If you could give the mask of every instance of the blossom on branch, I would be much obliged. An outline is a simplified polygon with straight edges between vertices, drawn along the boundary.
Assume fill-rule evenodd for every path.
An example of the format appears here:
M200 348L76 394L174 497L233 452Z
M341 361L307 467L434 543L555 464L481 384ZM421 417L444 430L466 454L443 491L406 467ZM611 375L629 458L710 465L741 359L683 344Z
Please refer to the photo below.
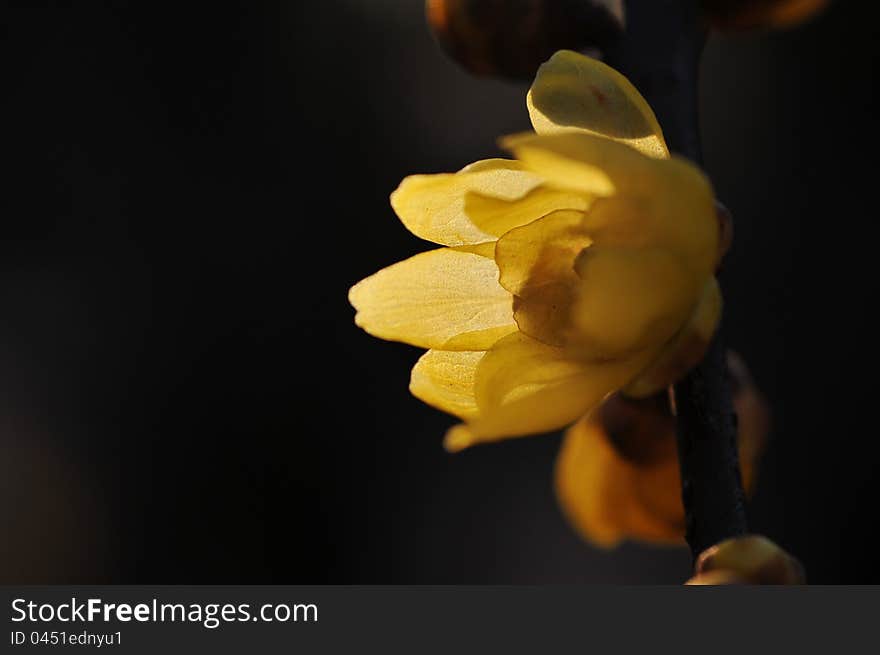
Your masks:
M506 137L501 143L516 158L483 160L454 173L407 177L391 197L392 206L408 230L441 246L384 269L352 287L349 297L357 312L356 323L372 335L429 349L413 368L410 389L421 400L463 419L446 434L445 447L454 451L477 443L556 430L585 417L615 390L645 397L669 385L699 361L720 317L721 299L714 273L719 257L719 230L712 187L701 171L689 162L669 155L660 127L647 103L623 76L597 60L562 50L541 67L527 98L535 133Z

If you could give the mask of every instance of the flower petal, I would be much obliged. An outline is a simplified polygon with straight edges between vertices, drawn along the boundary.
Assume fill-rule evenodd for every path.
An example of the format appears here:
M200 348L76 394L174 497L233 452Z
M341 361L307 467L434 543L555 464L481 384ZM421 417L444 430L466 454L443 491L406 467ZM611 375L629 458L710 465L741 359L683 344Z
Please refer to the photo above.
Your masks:
M651 165L659 163L629 147L609 139L580 132L570 132L549 135L521 134L504 137L501 141L501 146L512 152L526 168L540 173L547 183L560 188L585 193L597 197L605 197L621 190L628 190L640 185L650 184L649 192L655 192L655 168Z
M571 342L577 344L587 358L614 359L651 348L656 358L658 348L667 342L681 329L697 302L702 285L676 255L662 249L631 249L594 246L583 251L575 263L575 269L582 281L571 311Z
M562 210L552 213L528 224L509 231L498 240L495 247L495 259L499 269L499 283L512 294L521 295L526 294L530 288L538 288L561 278L572 283L579 281L574 269L575 259L592 241L583 228L585 218L583 212Z
M539 134L551 134L575 130L606 137L622 142L652 157L667 158L669 153L658 122L649 105L628 79L612 68L597 60L569 50L560 50L540 67L527 97L527 105L534 129Z
M465 199L468 193L476 193L493 198L508 201L521 199L541 184L541 178L525 169L519 162L501 159L493 159L474 163L455 174L416 175L405 178L391 196L391 205L405 226L418 237L437 243L452 246L480 243L493 240L497 235L482 229L471 221L465 210Z
M609 222L610 234L620 237L615 231L628 223L612 216L620 207L607 207L610 202L630 203L631 209L622 213L630 216L629 237L647 229L646 239L661 235L666 243L690 248L689 255L695 257L701 267L712 272L717 260L719 229L712 187L705 175L696 166L678 157L664 160L652 159L631 148L609 139L578 132L542 136L531 134L508 136L502 140L502 146L512 151L527 168L540 172L547 186L585 193L597 199L588 212L592 215L612 211L603 218Z
M445 441L448 450L458 450L477 443L556 430L574 421L594 408L609 394L634 377L648 362L640 356L614 362L585 363L572 359L561 349L548 346L517 332L499 341L480 361L477 367L474 391L479 412L478 418L450 430Z
M697 304L684 326L668 344L664 346L660 355L639 377L622 390L624 394L635 398L644 398L658 392L681 379L689 371L701 361L720 320L723 301L717 280L713 277L707 281Z
M625 539L632 538L655 543L682 543L684 535L684 513L681 503L680 479L674 436L670 434L657 434L670 448L647 467L629 461L616 451L604 429L591 417L580 421L566 431L555 469L555 489L561 508L572 526L584 539L601 547L611 547Z
M477 366L486 352L429 350L418 360L411 373L410 392L425 403L466 420L476 418L478 411L474 394L474 385Z
M548 345L561 346L565 343L570 311L580 280L574 270L574 262L582 250L593 242L584 229L585 216L581 211L558 211L521 227L516 228L503 235L496 244L495 258L499 268L501 285L516 296L514 300L514 315L520 331Z
M499 237L511 230L528 224L535 220L560 210L569 210L584 211L591 205L591 199L586 194L561 191L543 186L533 190L521 199L514 201L509 201L471 192L465 196L465 212L470 221L483 232Z
M421 347L451 350L486 350L500 338L516 329L512 314L512 297L498 283L498 270L493 260L475 253L444 248L423 253L382 270L355 285L349 292L349 300L357 310L355 323L371 334L384 339L400 341Z

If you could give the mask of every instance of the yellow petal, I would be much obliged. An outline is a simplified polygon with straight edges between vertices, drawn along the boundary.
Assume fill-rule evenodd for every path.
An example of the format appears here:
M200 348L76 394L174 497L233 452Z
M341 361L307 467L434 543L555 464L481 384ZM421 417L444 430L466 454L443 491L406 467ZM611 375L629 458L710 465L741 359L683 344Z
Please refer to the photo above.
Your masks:
M410 391L415 397L432 406L466 420L475 418L478 412L474 392L474 384L477 365L486 352L428 350L418 361L411 372Z
M495 259L499 268L499 282L506 289L515 295L523 295L531 288L537 288L561 278L571 282L579 281L574 269L575 260L582 250L591 244L592 240L584 228L584 216L583 212L562 210L552 213L528 224L509 231L498 240L495 247Z
M663 249L676 254L695 276L704 279L712 275L717 266L721 225L713 208L712 192L701 174L691 167L676 160L661 161L654 174L654 193L625 193L597 200L589 209L584 225L597 246L637 249Z
M349 300L357 310L355 323L374 336L403 342L422 347L452 350L483 350L492 346L498 339L516 329L512 314L512 297L498 284L498 270L493 260L474 253L444 248L423 253L382 270L355 285L349 292Z
M696 303L701 285L677 256L663 249L623 249L594 246L583 251L574 266L582 281L571 311L570 343L577 344L585 356L598 359L617 358L650 348L656 357L659 348L681 329Z
M575 260L582 250L591 244L591 239L584 231L584 213L573 211L559 211L510 231L500 238L495 247L495 258L499 268L501 285L516 296L514 300L514 317L521 331L549 345L564 346L569 320L569 313L580 281L574 269Z
M663 443L663 450L658 452L655 459L647 466L629 461L617 452L601 425L593 419L583 419L567 431L556 463L555 488L562 510L573 527L587 540L599 546L610 547L623 540L632 538L655 543L682 543L684 535L684 511L682 507L678 464L674 436L671 432L656 435Z
M500 236L512 229L526 225L535 220L559 210L574 210L585 211L591 203L589 195L562 191L545 187L538 187L519 200L509 201L469 192L465 199L465 213L473 224L485 233Z
M698 303L685 325L673 339L663 349L659 357L635 380L622 390L627 396L638 398L647 397L676 382L701 361L720 320L722 305L722 299L717 280L713 277L707 281Z
M467 252L491 259L495 259L494 258L496 244L496 241L487 242L478 244L464 245L455 247L454 249L459 252Z
M418 237L437 243L452 246L479 243L494 240L498 235L483 230L469 219L465 209L465 200L468 193L476 193L501 200L510 201L521 199L541 184L541 178L523 168L518 162L500 159L493 159L475 163L454 174L416 175L405 178L391 197L391 205L405 226Z
M628 79L612 68L597 60L569 50L560 50L540 67L527 97L527 105L534 129L539 134L551 134L575 130L615 139L652 157L665 158L670 155L656 117L648 104Z
M457 450L477 443L552 431L571 423L594 408L609 394L634 377L648 363L642 356L614 362L586 363L571 359L564 350L546 345L517 332L499 341L480 361L477 367L474 391L479 413L474 421L454 427L447 435L445 446L451 450Z
M655 194L621 194L599 199L588 209L583 230L590 235L597 246L637 249L662 248L678 255L695 276L706 278L711 276L717 263L721 224L710 212L711 194L705 187L686 184L678 185L668 180L661 186L659 179ZM670 172L666 164L678 162L665 160L663 168ZM677 189L678 196L669 193L668 189Z
M580 132L562 132L548 135L525 133L507 136L501 139L501 146L514 153L526 168L539 174L549 186L586 193L596 197L604 197L621 192L650 196L661 194L676 196L684 189L691 190L692 186L699 185L708 189L711 199L711 188L707 180L697 167L678 157L660 160L649 157L636 150L614 140Z
M674 419L671 415L658 410L653 400L633 401L614 395L602 408L567 431L557 462L555 479L557 494L564 513L577 531L588 540L603 546L610 546L625 539L662 543L683 543L685 517L682 504ZM740 360L728 354L735 391L733 399L738 418L738 446L745 490L750 494L753 490L757 465L769 427L768 413L764 402Z
M612 176L617 173L625 173L627 159L640 166L639 153L611 140L580 133L572 133L541 136L529 133L508 136L501 139L501 146L510 151L530 170L537 172L551 185L564 189L585 193L592 197L604 197L613 194L620 182L625 182L625 178L618 174L616 180Z

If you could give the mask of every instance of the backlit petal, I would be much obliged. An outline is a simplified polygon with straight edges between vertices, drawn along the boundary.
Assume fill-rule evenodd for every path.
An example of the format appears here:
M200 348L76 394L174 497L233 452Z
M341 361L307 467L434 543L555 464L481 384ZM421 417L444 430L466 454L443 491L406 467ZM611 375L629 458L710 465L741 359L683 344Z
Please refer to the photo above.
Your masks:
M469 192L465 199L465 212L470 221L483 232L497 237L505 234L510 230L526 225L535 220L559 210L573 210L584 211L591 205L591 199L585 194L561 191L544 187L538 187L519 200L509 201Z
M647 466L628 461L617 452L599 423L589 418L580 421L566 432L556 465L555 476L556 493L564 513L573 527L587 540L602 547L610 547L627 538L663 543L682 543L684 535L684 514L681 502L680 480L674 436L670 434L657 434L668 447L666 454Z
M502 236L496 244L495 257L499 267L501 285L517 296L514 300L514 316L521 331L549 345L563 346L569 322L569 314L580 280L574 270L574 262L582 250L591 244L591 239L584 231L584 213L572 211L558 211L521 227L514 229Z
M391 196L392 207L405 226L418 237L437 243L452 246L479 243L492 240L498 236L479 227L469 219L465 207L466 196L471 192L505 201L511 201L521 199L541 184L541 178L525 169L519 162L501 159L494 159L477 162L453 174L415 175L405 178Z
M475 418L478 412L474 392L474 385L477 365L486 352L428 350L418 361L411 372L410 389L412 394L427 404L466 420Z
M452 451L478 443L493 441L509 437L553 431L571 423L590 411L608 395L634 377L648 363L642 356L614 362L585 363L572 359L561 349L548 346L517 332L499 341L480 361L477 368L474 392L479 412L478 417L469 423L454 427L447 435L445 446Z
M595 197L603 197L613 194L616 189L615 183L604 169L606 162L605 151L610 150L605 145L613 141L583 134L562 134L543 137L528 133L508 136L501 139L501 146L510 151L531 170L540 171L547 182L560 188L583 192ZM592 146L592 150L581 149L582 146ZM593 143L586 142L588 137ZM617 144L621 148L627 147Z
M349 300L357 310L355 323L371 334L384 339L400 341L423 347L453 350L483 350L489 348L501 337L516 329L512 314L512 297L498 284L498 270L493 260L478 254L443 248L423 253L382 270L355 285L349 292Z
M539 134L550 134L575 130L615 139L653 157L664 158L670 156L656 117L647 102L630 82L616 70L597 60L568 50L557 52L539 68L536 78L527 96L527 105L535 131Z
M634 210L624 214L637 219L629 233L633 234L647 228L651 238L661 234L665 243L699 250L699 264L709 261L708 270L714 270L718 244L718 224L712 187L705 175L694 165L678 157L664 160L652 159L629 147L609 139L578 132L551 135L519 134L502 139L502 146L513 152L525 166L540 173L547 185L587 194L598 199L588 212L592 215L608 202L628 202ZM619 227L618 221L612 221L608 227ZM613 212L603 220L613 219Z
M722 297L717 280L713 277L707 281L697 304L684 326L668 344L664 346L658 358L630 384L622 390L628 396L637 398L650 396L676 382L701 361L720 320L722 307Z
M571 311L571 344L576 343L585 356L602 359L623 357L645 349L654 349L654 356L660 353L658 349L678 332L696 304L701 281L694 277L678 257L662 249L623 249L594 246L583 251L574 266L582 281Z

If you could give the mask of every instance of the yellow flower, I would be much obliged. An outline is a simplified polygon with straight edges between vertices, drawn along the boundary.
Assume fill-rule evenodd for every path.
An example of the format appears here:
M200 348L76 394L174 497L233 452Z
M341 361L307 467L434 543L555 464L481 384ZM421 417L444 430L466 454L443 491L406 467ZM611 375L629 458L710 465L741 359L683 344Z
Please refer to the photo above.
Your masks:
M580 535L597 546L610 547L626 539L669 545L684 543L685 522L674 423L667 406L645 401L630 401L615 395L594 415L581 420L567 431L557 462L555 477L557 497L568 520ZM734 404L738 418L738 444L743 484L748 494L754 487L757 463L769 430L769 414L762 396L757 390L741 360L731 353L728 358L734 384Z
M409 231L442 246L389 267L353 286L348 297L357 310L356 323L372 335L429 349L413 368L410 389L415 396L465 421L448 432L445 444L451 451L485 441L557 430L590 413L608 394L624 388L636 395L647 395L667 385L702 356L702 348L719 320L720 296L714 276L719 240L713 193L708 180L696 167L669 154L658 123L647 103L624 77L599 61L568 51L560 51L541 67L526 99L535 133L504 138L501 144L517 158L481 160L456 173L407 177L391 197L391 205Z

